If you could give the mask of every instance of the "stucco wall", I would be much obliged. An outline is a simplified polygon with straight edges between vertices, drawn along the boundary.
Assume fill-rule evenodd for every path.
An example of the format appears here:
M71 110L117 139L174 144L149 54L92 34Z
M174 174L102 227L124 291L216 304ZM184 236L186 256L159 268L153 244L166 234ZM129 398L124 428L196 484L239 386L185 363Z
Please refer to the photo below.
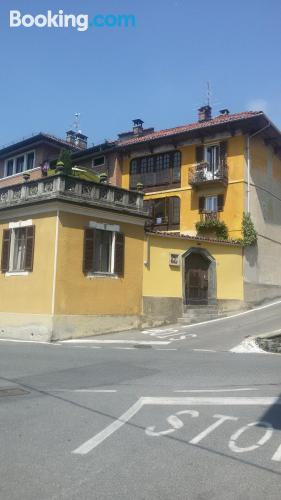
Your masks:
M196 234L195 223L200 220L199 207L199 196L206 196L224 194L225 200L224 211L220 213L219 218L227 224L229 231L229 236L234 239L241 237L241 225L244 206L244 151L245 139L243 135L239 135L227 139L227 160L229 180L227 188L219 184L214 184L206 186L202 185L196 189L191 187L188 182L188 176L189 168L193 166L196 162L196 145L191 145L178 148L181 152L182 163L181 172L181 188L173 189L152 192L146 195L144 199L152 199L170 196L179 196L181 200L181 209L180 228L181 232L192 234ZM130 162L133 157L133 153L131 158L123 157L122 174L122 187L129 188L129 174ZM169 145L166 150L170 150Z
M251 216L258 234L258 243L256 247L246 249L244 263L247 298L249 301L253 301L256 296L260 302L264 298L281 297L281 268L280 264L281 256L281 161L274 153L270 146L266 146L261 137L256 137L251 140L251 165L250 188L250 210ZM247 203L247 196L245 192L245 199ZM272 291L270 288L271 284L273 287Z
M35 241L33 271L26 276L19 275L15 276L7 276L0 271L0 312L7 313L44 314L50 314L52 309L53 272L54 266L55 239L56 227L56 218L55 214L43 215L37 216L10 218L7 214L7 219L0 221L0 249L2 249L3 229L8 228L10 222L15 222L21 220L32 219L32 223L35 225Z
M144 273L143 296L183 298L183 290L182 265L178 267L169 266L169 254L174 253L182 255L189 249L195 247L204 248L212 255L216 262L217 278L217 300L236 300L243 301L243 274L242 251L242 247L214 244L208 243L203 245L189 240L155 236L149 236L149 242L145 247L145 259L149 263L145 266Z
M61 212L60 216L57 269L55 315L79 315L83 314L90 315L139 315L141 310L143 262L143 245L144 231L142 226L126 223L120 223L120 229L125 235L125 266L124 277L86 277L83 272L83 254L84 228L88 226L89 221L103 222L113 224L105 219Z

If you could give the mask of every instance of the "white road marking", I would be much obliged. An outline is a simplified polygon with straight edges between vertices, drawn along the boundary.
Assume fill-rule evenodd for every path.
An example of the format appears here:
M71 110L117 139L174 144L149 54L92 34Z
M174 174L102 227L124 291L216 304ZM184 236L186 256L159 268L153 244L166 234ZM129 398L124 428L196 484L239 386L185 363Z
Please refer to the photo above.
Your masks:
M281 462L281 445L280 445L275 453L272 458L273 461L276 461Z
M82 393L116 393L117 391L118 390L113 390L95 389L56 389L52 391L55 392L63 392Z
M111 344L123 344L144 345L167 345L171 343L168 341L141 341L137 340L115 339L108 339L98 340L90 339L92 340L84 339L80 339L79 341L75 339L69 339L71 340L61 341L64 343L74 343L78 342L80 343L84 343Z
M84 443L73 451L71 452L74 454L85 455L91 451L130 420L141 408L143 404L143 398L140 398L136 403L132 405L129 409L116 420L108 426L102 431Z
M191 440L188 442L191 444L197 444L201 441L212 432L226 421L237 421L239 417L235 417L217 414L212 417L217 418L218 418L217 422L215 422L208 427Z
M254 388L233 388L231 389L208 389L190 390L176 390L173 392L178 393L199 393L212 392L210 393L217 392L228 392L247 391L256 391L260 389Z
M173 433L177 430L181 429L184 425L183 421L177 417L184 414L189 414L193 418L195 418L199 416L199 412L195 410L184 410L178 412L174 415L170 415L167 419L167 421L171 426L172 428L166 430L160 431L159 432L155 431L155 426L150 426L146 428L145 432L148 436L155 437L159 437L165 435L167 435Z
M263 421L259 422L253 422L241 428L235 433L231 437L229 443L229 447L231 451L238 453L242 453L246 452L253 451L258 448L264 444L272 437L273 433L272 425L270 423ZM266 431L263 437L254 445L246 447L239 447L236 443L237 439L248 429L254 426L258 426L266 428Z
M161 351L176 351L179 349L175 348L157 348L154 350Z
M87 454L129 421L144 405L166 406L171 405L194 406L198 405L209 406L248 406L246 405L264 406L281 405L281 400L277 397L181 397L141 397L124 413L120 417L110 424L103 430L74 450L72 453L83 455ZM231 419L236 417L226 417Z
M135 348L133 347L114 347L111 349L124 350L135 350Z
M217 351L210 349L193 349L193 351L204 352L217 352Z

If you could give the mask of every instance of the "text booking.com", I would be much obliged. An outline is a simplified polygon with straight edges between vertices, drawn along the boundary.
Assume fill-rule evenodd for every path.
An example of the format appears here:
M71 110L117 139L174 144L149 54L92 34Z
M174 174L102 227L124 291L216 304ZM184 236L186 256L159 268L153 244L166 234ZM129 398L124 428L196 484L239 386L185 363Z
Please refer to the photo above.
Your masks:
M10 27L13 28L23 27L28 28L34 27L41 28L73 28L79 31L86 31L90 28L130 28L136 26L136 19L134 15L128 14L99 14L92 16L85 14L80 14L76 15L72 14L65 14L63 10L59 10L56 14L49 10L44 14L30 15L32 14L24 14L18 10L10 10Z

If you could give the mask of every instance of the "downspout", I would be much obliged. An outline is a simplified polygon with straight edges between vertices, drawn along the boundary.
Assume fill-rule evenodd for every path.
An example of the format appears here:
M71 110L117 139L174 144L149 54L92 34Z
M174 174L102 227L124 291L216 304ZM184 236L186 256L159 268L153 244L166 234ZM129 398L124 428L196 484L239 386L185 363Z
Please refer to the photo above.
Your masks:
M253 137L257 135L266 129L270 126L270 122L268 124L259 130L250 135L248 133L247 140L247 213L250 213L250 173L251 169L250 146L250 141Z

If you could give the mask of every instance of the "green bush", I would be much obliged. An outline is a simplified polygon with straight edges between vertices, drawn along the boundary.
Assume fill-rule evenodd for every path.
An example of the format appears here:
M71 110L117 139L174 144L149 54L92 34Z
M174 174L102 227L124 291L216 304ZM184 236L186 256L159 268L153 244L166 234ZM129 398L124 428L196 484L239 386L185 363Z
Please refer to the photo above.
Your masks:
M226 225L223 221L214 220L210 219L211 220L199 221L196 224L196 229L198 233L198 234L203 235L207 233L214 232L216 236L218 239L227 240L228 238L228 229Z
M256 244L257 242L257 233L255 229L249 213L243 213L242 226L242 231L243 237L242 242L243 246L252 246Z

